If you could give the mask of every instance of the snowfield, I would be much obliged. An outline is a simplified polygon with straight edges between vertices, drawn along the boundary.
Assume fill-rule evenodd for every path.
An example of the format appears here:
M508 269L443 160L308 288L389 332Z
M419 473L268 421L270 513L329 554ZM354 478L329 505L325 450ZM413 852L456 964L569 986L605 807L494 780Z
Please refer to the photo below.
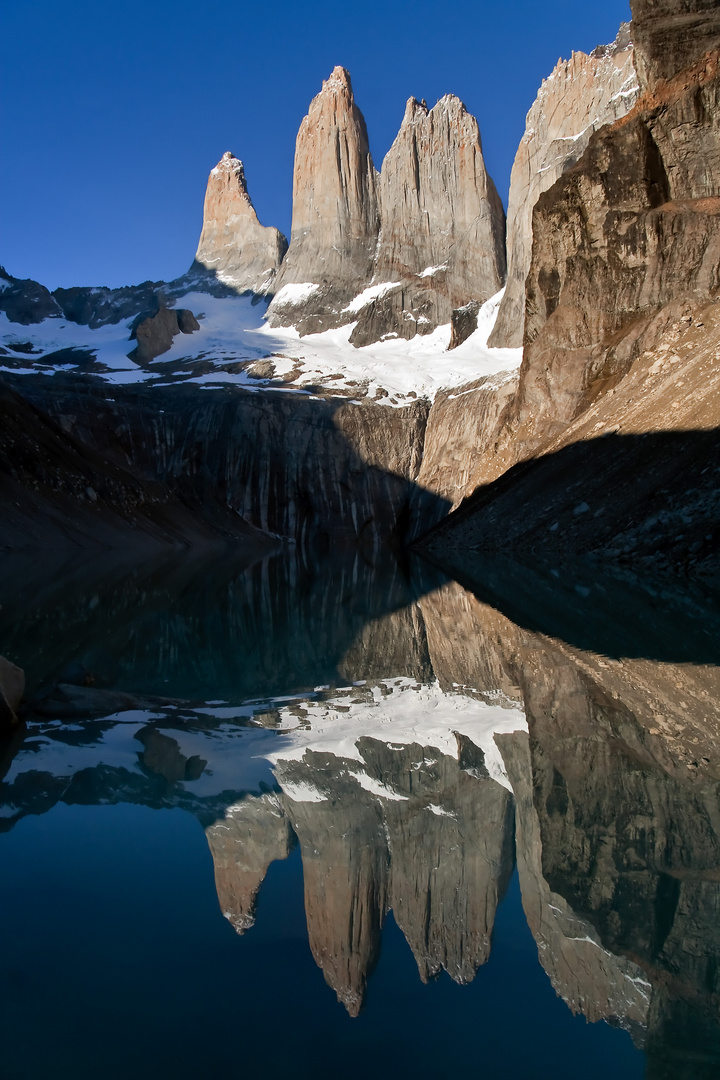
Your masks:
M177 306L191 309L200 322L200 330L191 335L177 334L171 349L147 364L136 363L127 356L136 345L129 338L132 319L92 330L61 318L48 318L38 325L22 326L0 315L0 342L6 355L0 356L0 371L27 374L77 370L77 358L51 355L61 350L76 349L95 354L86 371L112 384L147 383L160 386L182 381L209 387L231 384L256 392L279 391L307 395L340 396L351 399L366 398L392 406L404 405L417 398L434 399L440 389L452 389L487 376L518 369L523 354L521 349L488 349L487 341L496 318L502 292L488 300L480 310L477 331L458 348L449 353L450 325L437 328L433 333L407 341L395 338L357 349L349 343L354 321L339 329L302 337L292 328L270 328L264 319L265 303L253 303L249 295L219 298L204 292L190 292L177 300ZM346 308L350 319L367 301L369 292L377 296L393 287L388 282L365 291ZM13 345L32 344L33 352L13 351ZM285 286L292 291L305 286Z

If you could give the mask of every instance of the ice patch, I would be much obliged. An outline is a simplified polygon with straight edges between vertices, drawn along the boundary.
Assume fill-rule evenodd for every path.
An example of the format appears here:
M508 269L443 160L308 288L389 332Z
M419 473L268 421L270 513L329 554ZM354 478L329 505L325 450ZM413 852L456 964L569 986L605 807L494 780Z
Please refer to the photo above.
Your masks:
M235 386L261 393L282 391L307 396L323 386L325 394L341 395L351 402L363 398L389 406L404 406L419 398L434 399L439 390L447 390L519 367L523 354L521 349L489 349L486 344L498 311L502 292L489 299L479 311L477 331L458 348L448 353L451 326L447 325L408 341L396 337L357 349L348 341L355 324L301 338L294 328L271 328L264 319L265 305L252 303L250 295L217 298L206 293L190 292L178 300L178 305L191 310L199 317L200 329L191 335L176 334L170 349L142 368L126 356L136 344L129 340L131 320L94 329L52 318L38 325L21 327L0 314L0 344L30 340L39 351L37 356L22 355L22 369L2 365L16 374L51 373L56 369L35 362L52 351L71 347L93 351L98 364L109 370L92 373L110 384L150 383L159 385L188 380L203 388ZM276 371L269 378L253 379L246 367L258 359L270 359ZM277 296L300 298L306 290L320 288L309 283L285 286ZM390 282L370 288L386 289Z
M308 784L300 783L292 783L283 782L281 786L285 795L295 802L319 803L327 801L326 797L314 787Z
M348 774L356 779L362 788L372 794L385 799L393 801L408 801L408 797L400 794L389 787L360 771L356 772L352 771Z

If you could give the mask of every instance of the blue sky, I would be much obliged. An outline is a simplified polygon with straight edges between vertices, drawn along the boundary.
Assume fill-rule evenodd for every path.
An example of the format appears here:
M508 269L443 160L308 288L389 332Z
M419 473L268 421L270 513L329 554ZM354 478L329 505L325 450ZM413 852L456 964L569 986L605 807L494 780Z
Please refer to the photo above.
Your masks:
M0 17L0 260L15 276L36 278L49 286L87 284L118 285L177 276L189 267L198 240L207 174L227 148L243 159L250 191L261 221L289 233L294 139L307 105L336 63L351 71L356 99L367 120L372 152L378 168L398 129L408 96L425 97L430 105L447 92L457 93L479 120L487 165L505 202L513 158L539 84L559 58L613 39L619 23L630 16L627 0L588 4L581 0L459 0L443 5L434 0L366 0L365 4L320 0L272 4L203 0L121 0L107 7L94 0L4 0Z

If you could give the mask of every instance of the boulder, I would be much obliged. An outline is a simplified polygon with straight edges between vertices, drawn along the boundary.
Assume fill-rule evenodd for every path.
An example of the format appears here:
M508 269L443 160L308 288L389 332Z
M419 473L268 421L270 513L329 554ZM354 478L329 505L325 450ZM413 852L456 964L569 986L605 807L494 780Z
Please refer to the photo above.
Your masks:
M129 356L140 362L148 362L168 351L172 345L174 336L181 332L188 334L200 329L199 324L192 312L187 309L169 309L161 305L155 315L139 316L131 335L139 343Z
M452 330L450 343L448 347L449 351L456 348L471 336L477 329L480 304L476 301L470 301L469 303L452 311L451 318L451 324Z

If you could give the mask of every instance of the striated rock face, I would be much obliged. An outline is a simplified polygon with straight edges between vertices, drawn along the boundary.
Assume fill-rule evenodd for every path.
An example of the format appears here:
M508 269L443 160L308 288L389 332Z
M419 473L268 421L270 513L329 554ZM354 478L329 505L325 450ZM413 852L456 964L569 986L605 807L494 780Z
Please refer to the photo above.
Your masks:
M298 133L294 167L291 245L275 284L276 294L267 314L271 325L298 325L301 332L319 331L327 325L323 314L348 303L371 277L379 226L379 215L375 170L370 153L365 121L355 102L349 72L337 66L312 102Z
M272 292L276 275L288 246L286 238L275 228L261 226L249 195L242 162L228 151L209 175L204 206L203 227L191 272L201 267L211 271L224 283L230 285L239 292L249 290L263 295Z
M485 168L478 125L459 99L449 94L431 109L411 97L396 140L385 158L379 180L372 163L364 120L354 101L348 72L337 67L312 103L298 135L295 164L291 245L276 282L277 292L267 314L272 325L296 325L301 334L357 322L350 340L359 347L389 336L409 339L450 321L453 310L474 301L483 302L500 289L505 278L504 213L501 201Z
M672 78L678 71L700 59L704 53L720 48L720 11L715 0L633 0L633 36L638 46L637 67L644 89L662 79Z
M516 812L516 855L523 906L529 927L538 946L539 958L553 985L574 1014L582 1014L591 1022L605 1019L640 1034L648 1020L650 984L638 965L603 948L598 934L592 923L576 914L563 895L552 891L542 873L543 849L538 814L533 801L533 767L528 735L523 732L496 736L514 792Z
M383 161L381 176L381 231L374 271L377 281L393 281L424 273L441 279L453 307L458 307L472 299L483 301L498 291L504 281L504 211L495 186L486 171L477 121L454 94L445 96L431 109L413 98L409 99L398 135Z
M382 928L387 912L391 909L414 954L423 982L435 977L444 969L459 984L471 982L479 966L487 961L496 908L505 890L513 867L512 797L507 789L487 777L460 767L458 761L418 745L392 746L371 738L358 739L362 762L306 751L302 761L280 761L277 772L281 785L291 791L309 784L315 793L313 801L294 801L290 793L283 801L302 848L305 885L305 906L311 950L326 979L352 1017L361 1011L368 979L378 959ZM473 746L475 757L482 762L482 751ZM387 798L372 794L373 790L389 793Z
M233 518L241 528L244 521L264 531L328 550L332 544L372 549L379 543L401 538L406 528L410 501L420 466L428 405L423 401L392 410L367 401L361 404L240 391L197 391L197 387L154 388L151 397L143 387L114 387L112 398L70 380L60 396L56 379L39 378L20 384L29 401L54 430L61 425L65 440L72 439L73 453L83 461L113 463L103 472L131 473L140 502L164 501L180 500L200 520ZM111 490L109 479L85 480L98 494L97 510L102 510ZM437 497L430 495L428 505L435 514ZM32 430L42 423L37 414L32 419ZM12 446L8 447L8 470L12 467Z
M418 536L445 516L448 504L453 510L477 488L483 461L493 450L517 391L518 372L511 371L485 377L471 384L438 394L429 412L425 434L422 461L412 502L413 518L412 537Z
M381 231L373 270L374 282L403 282L402 304L395 303L394 317L382 327L382 332L408 337L427 332L450 320L452 311L474 301L483 302L499 291L505 279L505 214L494 184L486 171L477 121L454 94L445 96L432 109L410 97L398 135L383 162L380 181ZM358 346L377 340L375 303L361 313L352 339Z
M547 191L565 171L574 166L585 150L594 131L621 118L633 107L639 92L628 25L624 24L614 45L596 50L593 54L574 53L569 61L560 61L543 84L527 117L526 129L517 152L512 171L508 209L508 282L495 326L489 340L490 347L519 347L523 344L525 284L530 267L533 240L532 223L533 208L542 192Z

